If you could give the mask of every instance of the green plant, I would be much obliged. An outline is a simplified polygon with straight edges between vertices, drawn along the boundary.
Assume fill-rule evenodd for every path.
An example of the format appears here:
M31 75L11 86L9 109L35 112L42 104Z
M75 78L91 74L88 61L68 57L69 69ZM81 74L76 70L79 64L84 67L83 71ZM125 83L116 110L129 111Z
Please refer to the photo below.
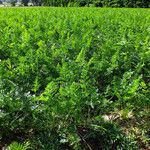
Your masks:
M18 142L14 142L12 143L5 149L10 150L25 150L29 149L29 143L28 142L24 144L16 143Z
M130 136L131 131L129 127L134 125L141 131L143 127L144 133L142 136L148 137L149 131L148 112L150 103L149 84L149 78L150 74L149 69L149 39L149 25L150 19L149 14L149 9L111 9L105 8L101 9L93 8L35 8L28 9L16 8L2 9L0 11L0 37L2 37L0 41L0 141L0 148L14 141L21 143L25 141L30 141L31 148L44 150L49 149L81 149L98 146L108 150L114 146L124 149L128 146L136 149L141 146L135 136ZM108 119L102 119L105 115ZM112 116L117 113L117 117ZM99 144L94 144L96 140ZM146 137L146 145L148 141Z

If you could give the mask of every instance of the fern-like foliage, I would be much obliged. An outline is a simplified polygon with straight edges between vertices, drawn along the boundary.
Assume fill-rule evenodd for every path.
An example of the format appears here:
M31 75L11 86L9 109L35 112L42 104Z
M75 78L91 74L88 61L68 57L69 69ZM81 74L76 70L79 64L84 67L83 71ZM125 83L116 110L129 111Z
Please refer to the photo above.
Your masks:
M24 144L23 144L16 142L12 142L7 148L6 150L25 150L29 149L29 142L27 142Z

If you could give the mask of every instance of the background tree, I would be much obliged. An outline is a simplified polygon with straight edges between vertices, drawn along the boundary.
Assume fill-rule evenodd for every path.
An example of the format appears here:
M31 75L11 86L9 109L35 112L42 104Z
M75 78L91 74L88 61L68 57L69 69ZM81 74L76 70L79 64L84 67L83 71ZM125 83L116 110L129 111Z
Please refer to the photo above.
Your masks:
M6 0L6 2L11 4L12 6L16 6L15 5L17 2L17 0Z
M23 0L21 1L24 6L28 6L29 0Z
M41 6L42 5L44 1L40 0L32 0L33 5L36 6Z

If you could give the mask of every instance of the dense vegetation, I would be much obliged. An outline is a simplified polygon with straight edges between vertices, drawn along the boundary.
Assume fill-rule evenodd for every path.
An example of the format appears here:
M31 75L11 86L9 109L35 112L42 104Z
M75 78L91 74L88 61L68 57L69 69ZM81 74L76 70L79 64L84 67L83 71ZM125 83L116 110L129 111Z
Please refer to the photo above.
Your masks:
M150 1L146 0L33 0L33 1L36 5L40 5L44 4L42 5L55 6L82 6L80 7L87 6L104 7L147 7L145 8L150 7Z
M25 6L27 6L29 2L32 2L34 6L39 6L43 5L48 6L63 7L86 7L84 6L89 7L123 7L136 8L140 7L145 8L149 8L150 6L150 1L148 0L21 0L22 4ZM1 0L10 3L14 6L15 6L15 2L16 4L18 0ZM29 5L31 5L30 3Z
M149 150L150 138L150 70L150 10L142 9L108 9L86 8L21 8L23 9L9 8L0 9L0 114L0 148L10 145L9 150L21 149L60 150L81 150L89 150L142 149Z

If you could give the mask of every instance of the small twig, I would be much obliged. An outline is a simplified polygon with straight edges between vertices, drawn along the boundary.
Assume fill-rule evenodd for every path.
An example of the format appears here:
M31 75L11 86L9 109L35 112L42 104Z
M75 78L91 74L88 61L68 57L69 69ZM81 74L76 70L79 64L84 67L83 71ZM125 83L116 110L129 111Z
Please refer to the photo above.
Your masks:
M92 148L90 146L82 136L82 135L78 133L81 138L85 143L88 147L90 149L88 150L92 150Z

